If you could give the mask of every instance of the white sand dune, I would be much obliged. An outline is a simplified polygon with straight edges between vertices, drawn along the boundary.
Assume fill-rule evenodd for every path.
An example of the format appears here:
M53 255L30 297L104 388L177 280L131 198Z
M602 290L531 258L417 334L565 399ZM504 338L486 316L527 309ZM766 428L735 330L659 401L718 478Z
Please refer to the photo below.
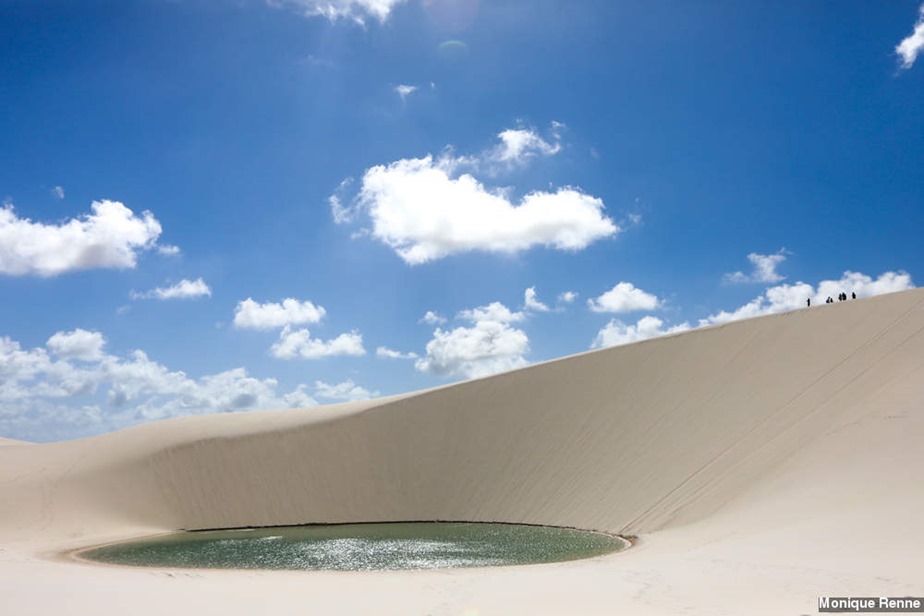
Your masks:
M4 446L21 445L25 445L30 443L25 441L21 441L2 437L0 437L0 447Z
M0 595L10 614L161 614L168 613L241 614L812 614L821 595L924 595L924 534L920 529L924 500L924 289L744 321L571 357L488 378L393 398L313 409L191 417L160 422L84 440L40 445L4 441L0 450ZM586 561L496 569L367 573L238 572L119 568L74 562L61 552L111 540L172 530L330 522L438 519L552 524L638 535L638 545L625 552Z

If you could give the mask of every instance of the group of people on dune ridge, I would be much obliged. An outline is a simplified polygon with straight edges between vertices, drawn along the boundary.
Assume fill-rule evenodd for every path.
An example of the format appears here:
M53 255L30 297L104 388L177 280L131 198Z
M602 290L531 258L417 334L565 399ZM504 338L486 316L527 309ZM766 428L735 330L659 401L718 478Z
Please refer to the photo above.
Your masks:
M848 300L848 296L846 292L842 292L838 294L837 301L844 301ZM830 296L828 296L825 301L826 304L834 303L836 301ZM857 296L855 292L852 292L849 299L857 299ZM807 298L807 306L810 307L811 305L811 298Z

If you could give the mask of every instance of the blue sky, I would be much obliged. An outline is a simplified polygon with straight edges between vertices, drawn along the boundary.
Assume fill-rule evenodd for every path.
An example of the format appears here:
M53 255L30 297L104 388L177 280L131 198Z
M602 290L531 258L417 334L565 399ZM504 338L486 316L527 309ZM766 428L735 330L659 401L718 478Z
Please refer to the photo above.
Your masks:
M924 7L917 2L654 2L531 0L190 0L88 1L8 0L0 3L0 298L0 436L43 441L85 436L164 417L207 412L308 406L419 389L666 333L817 304L843 290L865 296L911 288L922 274L924 67L915 65L924 43Z

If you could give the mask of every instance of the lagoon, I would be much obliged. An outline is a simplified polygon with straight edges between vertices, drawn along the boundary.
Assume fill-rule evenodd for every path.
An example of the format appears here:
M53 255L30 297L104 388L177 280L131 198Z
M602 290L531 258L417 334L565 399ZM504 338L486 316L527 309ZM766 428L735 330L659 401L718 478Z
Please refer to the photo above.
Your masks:
M84 559L112 564L157 567L243 569L328 570L357 571L425 569L498 566L556 562L594 557L624 549L629 542L619 537L601 533L554 527L509 524L425 522L294 526L230 530L185 532L93 548L78 553Z

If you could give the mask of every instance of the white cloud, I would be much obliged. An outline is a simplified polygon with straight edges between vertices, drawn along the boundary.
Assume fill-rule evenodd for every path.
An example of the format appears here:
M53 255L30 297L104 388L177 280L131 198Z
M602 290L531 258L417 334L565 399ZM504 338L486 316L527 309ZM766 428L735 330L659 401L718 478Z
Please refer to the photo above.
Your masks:
M764 293L748 303L731 312L721 311L700 320L700 326L726 322L787 311L806 306L807 299L816 296L813 287L805 283L798 282L792 285L785 284L767 289Z
M23 350L19 343L7 337L0 337L0 401L6 403L23 396L25 392L21 383L34 379L38 374L55 372L58 381L64 380L65 374L69 372L70 365L65 362L56 362L51 359L45 349ZM56 393L61 390L56 387L53 391L49 390L46 395L66 395L63 393Z
M538 300L537 293L534 286L525 290L524 295L524 308L527 310L531 310L537 312L549 312L551 309L544 303Z
M353 222L359 213L357 207L353 206L343 205L343 195L347 193L354 181L354 178L349 177L342 180L335 192L328 199L331 209L332 218L336 224L347 224Z
M924 47L924 3L919 8L918 18L914 26L913 32L896 46L895 51L900 58L901 68L906 70L912 67L921 51Z
M393 249L407 264L415 265L465 252L478 251L513 254L539 245L569 251L581 250L597 240L616 235L621 229L605 214L603 201L573 187L559 188L553 192L535 191L527 194L516 202L510 198L510 189L487 187L473 175L480 168L490 175L514 163L520 164L537 155L554 153L559 146L550 144L527 129L511 129L500 134L501 145L476 157L455 156L449 149L442 156L405 159L367 169L363 176L359 193L349 206L344 205L340 195L349 184L347 179L330 199L333 217L336 223L353 222L364 213L371 223L370 235ZM472 173L460 173L466 168Z
M418 370L442 376L451 376L467 378L475 378L526 366L528 363L523 356L529 349L527 335L521 330L513 328L506 324L494 321L480 321L472 327L459 327L451 331L435 330L433 339L426 345L426 356L418 360L415 365Z
M384 346L379 346L376 350L376 355L379 357L389 359L414 359L419 358L417 354L413 352L403 353Z
M783 280L785 277L779 274L776 270L781 263L786 260L787 251L784 248L776 253L768 255L763 255L756 253L750 253L747 258L752 263L752 271L749 275L739 271L725 275L724 280L731 283L774 283Z
M683 331L690 329L690 325L685 322L665 329L662 319L649 315L641 318L635 325L626 324L617 319L613 319L599 331L590 348L601 348L621 345Z
M63 187L59 185L53 187L50 191L51 195L57 199L65 199L65 192Z
M900 291L915 288L910 275L904 272L887 272L874 279L865 274L848 271L838 280L824 280L819 283L817 289L811 285L801 282L790 285L786 284L768 288L765 292L753 300L731 312L721 311L700 320L701 326L721 323L788 311L794 309L806 307L808 298L812 300L813 305L823 304L827 297L835 298L842 292L849 294L856 293L858 297L865 297Z
M401 84L394 88L395 93L400 97L403 102L406 98L417 90L418 88L417 86Z
M426 347L426 355L414 363L417 370L442 376L476 378L525 366L529 363L524 357L530 348L526 333L509 325L526 317L523 312L513 312L498 301L485 306L461 311L456 317L473 322L472 327L459 327L447 332L437 328Z
M577 252L598 239L615 235L619 230L604 214L602 201L574 189L564 188L553 193L537 191L527 195L516 205L499 192L491 192L468 173L454 179L429 156L422 159L411 159L369 169L364 176L359 200L372 219L372 235L390 247L408 264L415 265L463 252L482 251L512 254L538 245Z
M560 294L557 299L560 303L564 303L569 304L574 302L577 298L579 294L573 291L567 291Z
M26 439L67 438L119 428L146 420L182 415L239 410L313 406L316 402L308 395L306 385L300 385L287 394L279 392L278 382L273 378L260 379L250 376L244 368L236 368L195 379L152 360L142 351L136 349L123 358L103 352L105 340L101 333L77 329L69 332L57 332L48 339L45 348L23 349L18 342L7 337L0 337L0 433Z
M196 384L188 378L186 374L180 371L171 371L164 366L152 360L141 350L131 351L128 359L123 361L112 356L100 364L98 372L100 380L107 380L112 384L108 392L109 405L116 408L123 408L130 403L137 403L139 399L167 395L175 395L180 399L173 403L183 407L183 400L195 397ZM141 413L148 418L157 417L150 407Z
M121 203L107 200L92 202L92 213L77 219L71 219L60 224L46 224L18 217L11 204L0 208L0 274L19 275L33 274L46 277L74 271L95 268L135 268L138 252L154 248L162 228L151 212L146 211L139 217Z
M524 291L524 311L514 311L498 301L474 308L459 311L456 315L457 319L470 322L471 326L461 326L450 330L436 329L426 347L426 353L414 363L417 370L447 377L476 378L522 367L529 363L524 356L529 350L529 340L526 332L511 325L525 320L528 316L526 311L547 312L552 310L539 300L533 286ZM435 325L446 321L431 311L420 321ZM402 355L381 347L378 352L381 356L409 358L414 354Z
M427 311L425 315L417 323L424 323L430 325L437 325L445 323L447 320L446 318L441 316L433 311Z
M352 380L348 380L337 384L330 384L320 381L315 381L315 395L321 398L333 400L354 401L370 399L379 395L379 391L370 391L357 385Z
M557 154L561 149L560 138L556 129L562 125L554 123L553 142L545 141L534 129L526 128L507 129L501 132L497 136L501 143L493 150L486 154L484 158L490 161L512 165L520 165L537 156L551 156Z
M494 302L488 305L479 307L472 309L463 310L458 313L457 318L473 322L486 321L492 321L502 323L516 322L524 319L526 315L522 312L512 312L506 306L499 302Z
M316 406L318 403L307 391L307 386L301 383L296 389L282 396L283 404L284 408L304 408Z
M280 303L269 303L261 304L249 298L237 304L233 323L236 328L247 329L270 329L282 327L279 338L271 347L269 351L272 356L282 359L317 359L333 356L360 356L366 353L362 343L362 336L356 331L345 333L327 341L311 337L308 329L293 329L293 325L319 322L326 314L325 309L307 300L303 302L289 297Z
M837 293L842 291L848 294L856 293L859 298L879 295L907 290L915 287L910 275L906 272L885 272L875 279L867 275L858 272L846 271L839 280L824 280L818 284L817 299L829 296L836 297Z
M60 359L77 359L87 361L94 361L102 358L105 340L102 334L98 332L90 332L80 328L67 332L60 331L51 336L46 343L46 347Z
M247 329L272 329L285 326L319 322L326 315L326 310L320 306L316 306L310 301L306 300L302 302L296 299L288 298L279 303L267 303L261 304L250 298L239 302L236 308L233 323L236 328Z
M179 247L174 245L157 245L157 252L162 255L167 256L175 256L179 255L181 251Z
M327 341L311 338L309 330L305 329L292 330L287 324L280 334L279 340L271 347L270 352L274 357L282 359L318 359L333 356L362 356L366 352L362 343L362 336L356 331L345 333L333 339Z
M185 299L206 296L211 297L211 289L201 277L194 281L184 279L170 287L156 288L143 293L131 292L131 299L156 299L160 300L181 299Z
M847 271L839 280L822 280L817 287L801 282L779 285L767 288L764 293L746 304L730 312L722 310L698 321L699 327L782 312L806 307L807 300L811 297L813 305L823 304L827 297L835 298L842 292L849 296L855 292L859 298L915 288L910 277L906 272L887 272L874 279L865 274ZM617 319L613 319L599 331L591 348L599 348L623 344L687 330L692 327L686 322L666 328L664 321L649 314L634 324L627 324Z
M308 17L322 16L334 21L341 19L348 19L364 25L366 18L371 16L380 22L386 21L394 8L407 0L266 0L270 5L279 6L287 6Z
M612 313L619 313L643 310L652 310L660 307L661 301L654 295L637 288L630 282L620 282L599 297L586 300L590 311L601 313L605 312Z

